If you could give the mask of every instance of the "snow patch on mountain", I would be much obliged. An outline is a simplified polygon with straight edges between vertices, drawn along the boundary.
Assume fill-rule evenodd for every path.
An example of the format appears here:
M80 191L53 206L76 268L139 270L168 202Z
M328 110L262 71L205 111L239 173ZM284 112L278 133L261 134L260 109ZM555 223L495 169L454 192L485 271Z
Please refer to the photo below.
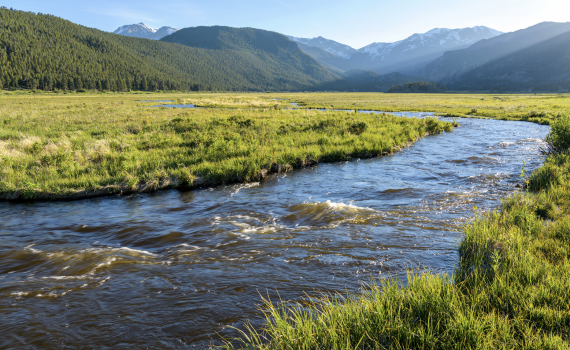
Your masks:
M399 41L391 43L373 43L362 48L357 52L366 53L373 59L379 56L381 56L380 60L384 60L385 57L391 53L394 48L400 45L404 41Z
M158 29L153 28L142 22L141 23L121 26L116 30L112 33L121 35L149 39L158 40L165 36L169 35L179 30L180 29L164 26Z
M153 28L152 28L148 26L142 22L141 22L136 25L140 26L146 30L152 33L154 33L158 30Z

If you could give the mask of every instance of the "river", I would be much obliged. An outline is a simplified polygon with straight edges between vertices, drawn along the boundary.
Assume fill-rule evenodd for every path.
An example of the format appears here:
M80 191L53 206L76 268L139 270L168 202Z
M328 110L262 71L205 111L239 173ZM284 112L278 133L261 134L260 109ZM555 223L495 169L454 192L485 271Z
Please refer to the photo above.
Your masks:
M459 119L460 127L449 133L425 137L401 152L380 158L325 164L271 177L264 182L183 192L176 190L122 197L109 197L75 201L12 203L0 203L0 348L59 348L192 349L220 343L219 335L232 336L236 332L224 326L242 327L246 320L260 325L258 306L261 295L297 301L307 293L341 291L357 292L371 278L405 277L406 268L429 268L435 273L452 273L458 259L457 248L462 237L459 227L473 216L473 208L490 209L498 207L501 199L516 189L524 159L528 170L535 168L542 162L538 149L549 127L525 122L472 119Z

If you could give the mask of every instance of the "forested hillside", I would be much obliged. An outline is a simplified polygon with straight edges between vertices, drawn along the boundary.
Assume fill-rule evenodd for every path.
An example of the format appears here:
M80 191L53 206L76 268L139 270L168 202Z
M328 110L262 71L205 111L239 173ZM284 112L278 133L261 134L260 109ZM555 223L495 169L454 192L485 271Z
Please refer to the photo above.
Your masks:
M255 53L248 53L246 48L240 51L233 48L223 48L209 49L192 47L166 42L120 36L81 26L51 15L11 10L2 7L0 11L0 87L52 90L70 90L91 89L120 91L133 90L223 90L227 91L298 90L315 90L316 86L339 78L322 67L295 46L298 53L288 54L289 46L294 45L284 37L274 45L271 52L264 53L262 47L257 47ZM295 61L281 68L276 61L280 56L289 57ZM272 59L269 65L262 59ZM271 37L279 34L266 32Z
M267 84L277 86L282 90L294 90L299 89L303 86L310 87L315 87L324 83L340 79L339 77L316 62L313 58L302 52L296 44L283 35L273 32L251 28L235 28L222 26L185 28L161 39L163 41L202 49L213 50L218 54L231 54L234 60L249 63L230 67L234 70L239 68L242 74L251 84L257 84L261 81ZM272 89L269 85L266 89Z

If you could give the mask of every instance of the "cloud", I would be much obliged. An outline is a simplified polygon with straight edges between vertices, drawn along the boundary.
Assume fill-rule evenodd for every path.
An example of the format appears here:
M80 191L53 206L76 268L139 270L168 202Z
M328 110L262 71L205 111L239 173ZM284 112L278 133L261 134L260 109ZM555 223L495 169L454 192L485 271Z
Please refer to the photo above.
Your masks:
M159 22L156 18L144 12L141 12L130 9L121 9L116 7L114 8L89 8L85 11L95 14L106 16L118 17L126 21L133 21L133 23L145 22L150 23L155 23Z

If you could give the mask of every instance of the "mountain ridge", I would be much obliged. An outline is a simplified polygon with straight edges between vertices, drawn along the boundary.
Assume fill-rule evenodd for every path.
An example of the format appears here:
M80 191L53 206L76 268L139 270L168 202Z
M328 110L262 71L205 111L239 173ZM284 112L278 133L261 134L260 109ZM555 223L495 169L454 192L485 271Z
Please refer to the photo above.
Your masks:
M320 36L312 38L303 38L286 35L288 39L297 43L301 50L316 60L325 67L335 72L342 72L355 69L371 70L381 74L396 72L412 75L417 75L427 65L447 51L465 48L478 41L500 35L502 32L483 26L456 29L440 28L434 28L425 33L416 33L402 40L390 43L375 42L358 49ZM163 27L157 30L142 23L121 26L113 33L129 36L159 40L180 30L172 27ZM320 49L329 54L324 54Z
M544 84L549 82L570 80L569 75L570 71L567 67L570 51L567 39L570 35L570 23L543 22L530 27L478 42L468 48L455 51L447 52L441 57L426 66L419 74L422 78L445 83L450 86L472 88L490 87L496 85L502 85L511 89L524 89L531 85Z
M179 31L169 27L154 29L142 23L120 27L114 34L75 24L55 16L14 10L0 7L0 75L0 87L54 90L80 90L127 91L131 89L147 91L163 90L260 91L386 91L386 84L400 85L421 80L446 84L449 88L461 90L486 89L493 87L515 91L542 89L557 91L570 90L570 23L544 22L515 32L498 35L498 31L482 26L459 29L434 28L426 33L413 35L404 40L393 43L374 43L357 50L343 44L320 37L309 39L287 37L279 33L251 28L236 28L220 26L186 28ZM156 35L162 30L165 35L161 40L148 40L150 35ZM412 74L434 55L441 55L424 65L417 75ZM469 46L441 53L441 49L451 47ZM385 66L377 67L379 61Z
M457 29L435 28L425 33L416 33L404 39L391 43L376 42L357 49L320 36L313 39L288 36L289 39L307 46L317 47L336 56L326 58L318 57L322 61L343 71L354 69L367 69L382 74L397 72L414 75L420 72L423 67L442 55L445 51L455 50L467 47L481 40L501 35L502 32L483 26ZM313 52L306 50L307 55L315 54Z

